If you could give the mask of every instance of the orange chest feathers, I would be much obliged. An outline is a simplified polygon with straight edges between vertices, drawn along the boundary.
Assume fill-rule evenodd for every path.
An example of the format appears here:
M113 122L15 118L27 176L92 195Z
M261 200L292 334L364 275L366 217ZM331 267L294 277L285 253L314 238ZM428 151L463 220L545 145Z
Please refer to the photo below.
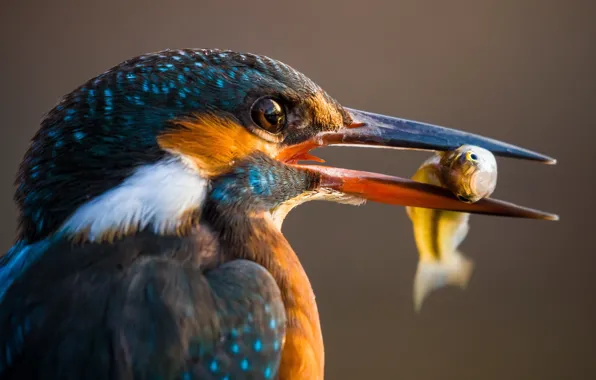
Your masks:
M281 291L287 318L287 325L278 377L281 380L316 380L323 379L324 360L324 350L318 312L313 290L306 274L298 258L285 238L269 217L256 216L245 242L249 257L242 257L263 265L273 276ZM162 134L158 139L159 144L163 149L183 155L206 177L214 177L229 171L234 164L257 151L265 153L272 157L277 154L277 146L254 135L233 120L211 116L203 116L193 119L176 121L179 127Z
M324 348L318 311L313 290L309 280L297 256L281 233L270 220L266 229L255 229L249 243L256 251L260 245L270 247L272 253L269 257L251 258L263 266L272 274L280 288L286 313L287 326L278 378L282 380L322 380L324 373Z

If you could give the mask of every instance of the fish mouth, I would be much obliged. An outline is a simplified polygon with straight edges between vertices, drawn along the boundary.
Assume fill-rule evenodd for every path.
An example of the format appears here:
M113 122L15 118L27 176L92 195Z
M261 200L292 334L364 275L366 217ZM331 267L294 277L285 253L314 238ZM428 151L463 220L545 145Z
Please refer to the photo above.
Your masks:
M328 146L349 146L411 150L442 151L450 151L462 145L474 145L488 150L497 156L534 161L551 165L556 164L556 160L548 156L523 148L493 139L450 128L394 117L346 108L352 119L351 125L332 131L321 132L306 141L283 148L276 157L287 164L309 172L318 178L316 191L338 192L350 196L387 204L446 210L470 213L544 220L559 220L557 215L504 201L487 197L474 203L461 202L453 193L444 188L403 178L370 172L338 168L314 164L306 164L302 161L324 162L319 158L309 153L313 149Z

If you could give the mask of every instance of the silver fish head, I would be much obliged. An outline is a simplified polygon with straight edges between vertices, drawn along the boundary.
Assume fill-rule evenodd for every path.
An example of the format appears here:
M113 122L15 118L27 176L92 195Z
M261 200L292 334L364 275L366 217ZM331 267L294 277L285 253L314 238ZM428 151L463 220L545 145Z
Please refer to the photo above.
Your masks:
M463 145L454 150L444 153L441 159L442 177L442 181L446 187L456 195L461 201L469 203L474 203L484 198L488 197L494 192L497 181L497 164L494 155L489 151L483 148L472 145Z

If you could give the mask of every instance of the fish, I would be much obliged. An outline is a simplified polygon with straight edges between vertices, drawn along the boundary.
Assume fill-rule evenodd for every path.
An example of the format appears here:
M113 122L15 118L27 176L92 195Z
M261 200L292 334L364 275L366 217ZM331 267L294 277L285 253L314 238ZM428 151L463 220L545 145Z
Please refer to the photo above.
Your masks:
M468 234L470 214L466 213L414 207L406 207L406 211L411 221L419 259L413 285L413 296L414 310L419 313L425 300L434 291L447 286L456 286L462 289L466 289L474 268L474 262L457 249ZM494 155L488 150L472 145L463 145L456 149L445 152L437 152L423 163L411 178L416 181L443 187L449 190L462 202L473 203L490 196L494 192L497 182L497 164Z

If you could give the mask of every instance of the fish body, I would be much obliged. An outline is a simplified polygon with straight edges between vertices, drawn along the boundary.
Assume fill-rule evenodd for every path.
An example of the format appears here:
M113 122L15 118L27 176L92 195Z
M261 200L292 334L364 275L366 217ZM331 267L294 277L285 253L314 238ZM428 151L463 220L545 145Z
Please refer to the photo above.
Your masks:
M414 281L413 290L414 309L419 312L425 299L432 291L450 285L466 289L474 267L473 262L459 251L458 247L468 234L470 214L465 213L434 209L407 207L406 209L413 226L413 232L419 256L419 261ZM445 153L437 153L424 162L414 175L413 180L447 188L461 200L467 202L475 202L492 194L496 185L497 170L495 157L488 151L478 147L468 145Z

